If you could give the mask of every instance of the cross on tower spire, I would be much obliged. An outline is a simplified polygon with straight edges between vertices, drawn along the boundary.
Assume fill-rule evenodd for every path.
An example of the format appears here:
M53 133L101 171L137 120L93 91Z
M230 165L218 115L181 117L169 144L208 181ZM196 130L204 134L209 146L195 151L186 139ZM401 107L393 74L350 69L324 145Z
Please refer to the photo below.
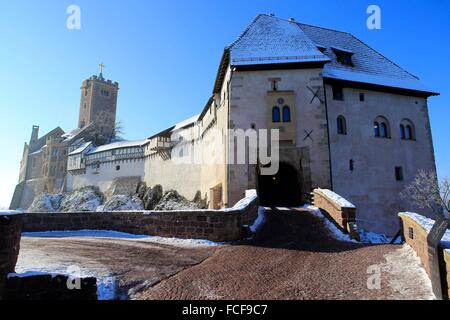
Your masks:
M103 62L99 64L100 71L99 78L99 79L103 80L104 79L103 76L103 71L105 67L105 64L104 66Z

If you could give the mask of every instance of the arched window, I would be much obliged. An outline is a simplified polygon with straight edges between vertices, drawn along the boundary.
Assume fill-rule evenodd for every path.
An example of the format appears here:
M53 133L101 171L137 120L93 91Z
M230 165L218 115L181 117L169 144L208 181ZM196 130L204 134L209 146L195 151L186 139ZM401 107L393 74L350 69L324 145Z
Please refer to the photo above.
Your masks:
M282 121L281 120L280 108L276 106L274 108L273 106L272 113L272 120L274 123L278 123Z
M406 134L405 127L402 123L400 126L400 133L401 139L404 139L402 140L406 139Z
M283 122L291 122L291 114L289 106L284 106L283 109Z
M345 135L347 134L346 120L345 117L341 116L340 115L337 119L337 130L338 134Z
M400 127L401 135L401 139L406 140L415 140L416 138L415 132L414 125L411 121L407 119L403 119L401 122Z
M390 132L390 128L388 120L384 117L380 116L376 118L374 124L374 131L375 137L385 138L389 138L391 137Z
M374 131L375 137L380 137L380 127L378 122L374 122Z

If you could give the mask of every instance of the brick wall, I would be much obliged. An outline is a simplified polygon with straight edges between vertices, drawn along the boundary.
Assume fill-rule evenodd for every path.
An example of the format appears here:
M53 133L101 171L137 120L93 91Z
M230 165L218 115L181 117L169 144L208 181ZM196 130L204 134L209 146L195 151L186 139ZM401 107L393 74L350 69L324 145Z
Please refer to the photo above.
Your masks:
M6 280L8 274L14 271L18 256L20 246L21 232L22 215L9 215L0 213L0 299L2 299L4 293Z
M340 227L345 231L349 233L355 232L354 231L349 224L356 224L356 208L352 207L342 207L338 203L321 192L320 193L320 189L317 189L312 192L314 206L320 209L324 212Z
M23 232L38 232L56 230L60 231L89 229L94 230L108 230L124 232L133 234L183 238L207 239L214 241L231 241L241 239L246 233L244 226L252 223L257 217L259 203L257 198L250 198L249 203L241 207L224 210L173 211L124 212L80 213L34 214L24 214L23 219Z

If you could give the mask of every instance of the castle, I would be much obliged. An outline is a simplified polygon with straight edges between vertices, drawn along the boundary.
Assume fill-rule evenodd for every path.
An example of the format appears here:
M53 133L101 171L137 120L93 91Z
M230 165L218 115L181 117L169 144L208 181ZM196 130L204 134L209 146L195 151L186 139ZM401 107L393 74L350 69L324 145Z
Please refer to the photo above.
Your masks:
M11 208L27 208L34 195L44 192L70 191L88 185L98 186L105 193L116 178L144 181L148 186L162 185L165 190L174 189L187 198L192 199L200 194L211 208L231 207L242 198L246 189L258 189L262 205L300 205L307 197L309 192L316 187L331 189L355 204L358 209L358 225L364 229L392 234L398 230L397 212L417 209L399 195L420 169L435 170L435 160L428 111L428 98L438 94L429 89L417 78L349 33L298 23L292 19L286 20L270 15L261 14L256 17L238 38L224 50L211 96L199 114L140 141L115 141L105 144L98 141L98 136L114 137L118 85L95 75L82 83L79 128L65 135L59 127L38 139L38 127L34 127L30 143L25 145L19 181ZM229 133L238 128L249 132L261 129L276 129L279 133L279 169L274 175L264 175L260 172L271 163L247 161L237 164L226 160L235 155L237 137ZM184 160L205 156L211 161L197 163ZM217 150L217 133L221 133L221 150Z

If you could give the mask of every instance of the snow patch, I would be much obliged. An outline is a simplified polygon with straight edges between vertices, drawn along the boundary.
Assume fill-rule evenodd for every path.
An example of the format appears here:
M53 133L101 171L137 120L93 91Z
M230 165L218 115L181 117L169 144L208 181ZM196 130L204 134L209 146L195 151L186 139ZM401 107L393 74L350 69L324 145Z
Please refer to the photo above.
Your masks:
M235 204L232 209L237 210L241 210L246 208L247 207L254 201L258 198L257 191L255 190L247 190L245 196L245 197Z
M426 272L420 259L415 252L410 246L405 244L401 249L392 252L384 256L386 262L380 265L382 271L388 275L388 286L393 289L394 292L390 298L391 299L408 300L435 300L436 298L433 293L431 282Z
M20 215L24 213L20 211L12 211L6 210L4 211L0 211L0 216L5 216Z
M254 221L253 225L250 226L250 229L252 233L255 233L260 230L263 225L265 222L265 208L263 207L259 207L258 210L258 216L256 220Z
M361 243L357 241L350 238L350 236L342 232L339 228L323 215L319 208L310 205L306 205L301 208L307 209L315 216L321 219L334 238L340 241L355 243Z
M104 238L115 238L129 240L136 240L155 243L184 247L215 246L223 244L223 243L214 242L209 240L199 239L166 238L157 236L137 235L115 231L99 230L80 230L76 231L58 231L36 232L27 232L22 234L23 237L46 238L58 238L81 237Z
M337 204L342 208L357 208L353 204L339 195L332 191L327 189L320 189L320 188L316 190Z
M369 244L390 244L394 237L390 237L384 234L369 231L363 230L365 229L361 229L359 230L361 241L362 243ZM396 240L395 244L401 244L401 237L400 237Z

